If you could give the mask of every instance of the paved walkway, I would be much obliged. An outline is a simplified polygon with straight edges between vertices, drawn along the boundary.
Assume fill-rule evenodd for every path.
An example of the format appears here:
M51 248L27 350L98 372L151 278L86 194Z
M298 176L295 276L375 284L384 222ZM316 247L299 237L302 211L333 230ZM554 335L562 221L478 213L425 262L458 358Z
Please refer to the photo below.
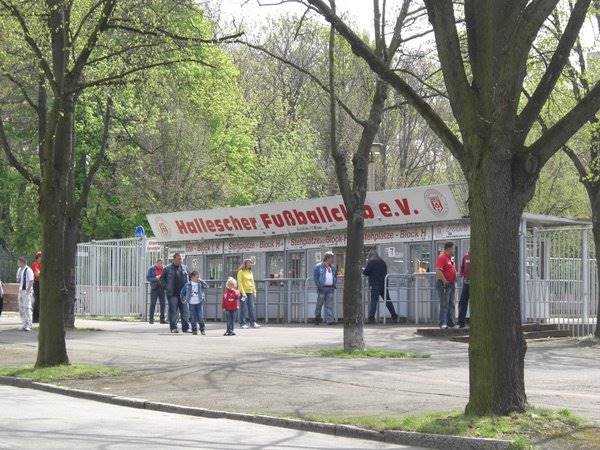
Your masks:
M366 340L370 347L430 352L432 358L412 360L342 360L289 354L290 350L299 347L340 346L342 341L342 327L288 326L269 325L260 329L238 330L236 337L223 337L224 326L210 322L206 337L187 334L170 335L166 326L157 324L91 321L80 320L76 326L99 328L98 332L77 331L68 333L68 348L71 361L110 365L127 369L128 376L92 380L70 381L66 385L144 399L239 412L272 414L290 416L407 414L430 410L461 409L468 401L468 365L467 344L422 338L414 334L415 328L380 326L366 328ZM526 359L526 385L530 404L554 408L568 407L576 413L600 423L600 394L598 387L600 368L600 348L580 347L575 340L530 341ZM17 332L18 317L3 315L0 319L0 352L3 364L26 364L35 360L37 333Z
M304 450L323 449L417 449L417 447L398 446L376 442L339 437L229 420L200 418L124 407L68 397L34 390L0 386L0 448L21 449L39 448L48 449L155 449L178 448L251 450L258 449L300 449Z

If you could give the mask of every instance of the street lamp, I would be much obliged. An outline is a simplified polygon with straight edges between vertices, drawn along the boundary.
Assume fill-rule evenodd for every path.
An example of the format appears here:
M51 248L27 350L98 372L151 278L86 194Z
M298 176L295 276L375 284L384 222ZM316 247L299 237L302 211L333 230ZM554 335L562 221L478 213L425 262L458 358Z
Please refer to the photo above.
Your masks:
M379 143L373 143L371 146L369 158L368 170L367 191L373 191L377 190L380 176L380 171L381 157L384 145L385 144Z

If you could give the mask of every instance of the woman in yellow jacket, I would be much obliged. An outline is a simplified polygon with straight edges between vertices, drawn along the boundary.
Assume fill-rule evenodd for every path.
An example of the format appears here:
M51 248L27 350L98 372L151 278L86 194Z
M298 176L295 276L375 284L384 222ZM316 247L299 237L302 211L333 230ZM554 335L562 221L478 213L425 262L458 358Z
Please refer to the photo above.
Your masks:
M261 328L256 321L255 305L256 297L256 290L252 270L253 263L251 259L245 259L237 274L237 278L238 288L241 293L239 314L240 326L242 328L248 328L248 324L245 323L246 310L249 323L252 328Z

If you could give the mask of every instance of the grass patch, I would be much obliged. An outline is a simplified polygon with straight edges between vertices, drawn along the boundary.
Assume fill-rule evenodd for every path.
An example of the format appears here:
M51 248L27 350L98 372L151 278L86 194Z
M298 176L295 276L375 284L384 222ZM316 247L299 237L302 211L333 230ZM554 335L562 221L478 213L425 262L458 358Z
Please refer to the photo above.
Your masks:
M69 332L73 331L78 332L98 332L103 331L102 329L90 327L65 327L65 330Z
M141 316L123 316L98 315L94 316L83 316L80 318L90 320L107 321L130 322L139 322L143 321Z
M520 449L529 449L534 448L532 442L540 440L574 433L585 425L585 421L571 413L568 409L552 410L537 408L531 408L523 413L514 413L509 416L468 416L459 411L425 413L420 415L402 416L364 416L360 417L340 416L318 416L308 417L308 420L338 424L352 425L379 431L386 430L397 430L449 435L502 439L512 441L511 448Z
M50 382L74 379L87 379L121 375L125 372L120 369L104 366L77 364L72 365L63 365L44 368L35 368L32 366L20 366L16 367L0 368L0 376L7 376L30 379L34 381L46 382Z
M299 354L311 356L315 356L335 358L350 359L377 358L395 358L400 359L423 358L428 358L432 355L425 353L421 353L406 351L401 351L381 349L376 348L360 350L346 351L342 348L331 348L327 349L298 349L293 351L294 354Z

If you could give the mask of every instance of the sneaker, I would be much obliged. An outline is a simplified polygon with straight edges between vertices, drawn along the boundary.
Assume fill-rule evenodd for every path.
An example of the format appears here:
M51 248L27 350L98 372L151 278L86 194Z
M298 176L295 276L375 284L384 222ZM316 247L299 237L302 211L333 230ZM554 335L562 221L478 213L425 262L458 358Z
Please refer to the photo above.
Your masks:
M171 332L172 333L174 334L179 333L178 329L172 329Z
M182 330L183 333L189 333L193 332L189 329L185 329L187 330Z
M462 327L458 325L455 325L451 328L458 329Z
M231 332L229 335L231 336L235 336L237 334L235 332Z
M441 329L448 329L448 326L444 324L445 325L441 325L440 328Z
M230 333L229 332L225 332L223 336L230 336Z
M258 323L254 322L252 325L252 328L260 328L260 325Z
M200 334L201 332L201 335L205 336L203 335L207 335L206 334L205 330L201 330Z
M328 322L327 325L334 326L332 325L336 325L336 322Z
M23 329L24 331L29 332L31 331L31 328L27 327Z
M165 320L161 319L160 322L160 324L166 324L169 323Z
M244 324L240 326L242 327L240 328L244 329L248 329L250 327L246 324Z
M193 330L192 333L194 335L198 335L198 331L197 330Z
M154 320L149 320L149 324L154 324Z

